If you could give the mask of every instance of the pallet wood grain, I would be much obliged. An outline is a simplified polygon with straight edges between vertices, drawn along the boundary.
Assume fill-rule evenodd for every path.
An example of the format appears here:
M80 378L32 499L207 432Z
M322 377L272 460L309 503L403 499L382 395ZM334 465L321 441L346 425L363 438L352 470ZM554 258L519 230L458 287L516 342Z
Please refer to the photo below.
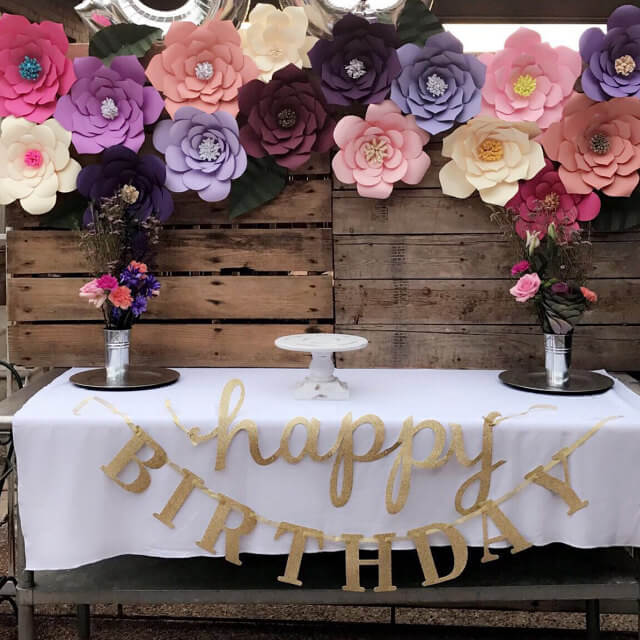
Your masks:
M131 364L136 365L198 367L212 366L217 367L308 367L308 355L279 350L274 345L274 340L281 335L314 331L332 331L332 325L284 324L159 324L141 323L133 328ZM102 324L19 324L8 327L12 361L29 366L104 366Z
M325 319L332 321L333 315L332 278L325 276L291 277L269 276L176 276L162 278L161 294L150 302L145 319L177 320L182 319ZM86 282L86 278L55 278L11 277L9 281L9 316L16 322L49 321L99 321L102 317L101 312L78 296L78 290Z
M337 366L348 368L374 368L378 367L423 368L500 369L517 367L534 368L543 366L543 338L539 326L439 325L405 324L391 325L364 324L359 326L337 325L335 331L365 336L370 343L366 350L337 354ZM574 335L573 366L586 369L637 370L640 359L640 326L580 326Z

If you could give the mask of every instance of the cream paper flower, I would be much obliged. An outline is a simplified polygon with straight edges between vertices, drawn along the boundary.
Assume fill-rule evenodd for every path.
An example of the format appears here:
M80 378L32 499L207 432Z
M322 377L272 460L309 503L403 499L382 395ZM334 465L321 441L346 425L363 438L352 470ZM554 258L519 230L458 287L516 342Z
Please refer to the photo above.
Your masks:
M64 129L55 119L49 119L40 125L25 119L9 116L3 120L0 129L0 204L6 205L18 200L23 208L29 213L39 215L50 211L55 205L58 192L72 192L76 187L76 178L81 168L78 162L70 158L69 149L72 134Z
M260 72L259 79L265 82L270 80L274 72L292 63L299 68L311 66L307 53L317 41L316 37L306 35L308 23L304 8L290 6L281 11L271 4L258 3L248 16L248 24L240 30L243 52L254 61Z
M443 140L442 154L452 160L441 168L439 176L442 189L445 194L459 198L467 198L477 189L482 200L490 204L503 206L518 192L518 181L532 178L546 165L541 145L533 139L541 132L536 123L526 122L507 122L488 117L480 116L457 129Z

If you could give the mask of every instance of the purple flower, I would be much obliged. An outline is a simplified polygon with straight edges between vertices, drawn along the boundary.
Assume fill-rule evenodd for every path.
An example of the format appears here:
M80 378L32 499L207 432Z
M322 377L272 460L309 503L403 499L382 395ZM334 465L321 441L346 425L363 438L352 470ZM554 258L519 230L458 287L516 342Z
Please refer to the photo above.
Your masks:
M393 82L391 88L391 98L405 113L414 115L419 126L431 134L435 134L448 130L457 122L465 122L479 113L481 106L481 90L484 84L486 68L476 57L463 53L463 44L449 33L444 32L429 37L424 47L420 47L414 44L405 44L398 51L402 72Z
M569 285L564 282L556 282L551 287L551 291L556 294L564 295L569 293L570 289Z
M69 94L59 99L54 116L63 127L72 133L72 140L77 152L85 154L101 153L105 148L120 144L138 152L144 140L144 126L156 122L164 107L163 99L154 87L144 86L146 79L144 69L136 57L132 55L116 57L108 68L96 57L75 58L73 65L77 78Z
M156 125L153 135L153 144L158 151L164 153L167 166L166 175L166 186L173 192L183 192L191 189L197 191L201 199L210 202L220 201L228 196L231 186L231 181L244 173L247 166L247 156L239 141L239 131L235 118L227 112L220 110L210 115L193 107L185 106L177 110L174 120L163 120Z
M112 197L123 185L132 185L138 190L138 200L128 208L141 221L152 215L165 222L173 212L173 201L169 192L164 186L166 175L165 165L160 159L152 155L139 155L125 147L120 145L108 149L102 154L102 164L88 165L80 171L77 181L77 188L82 195L95 202L100 202L103 198ZM88 211L85 215L85 225L91 220Z
M395 50L399 44L393 24L370 23L365 19L348 13L333 26L333 39L320 39L308 53L314 72L321 80L321 86L328 103L348 106L353 102L364 104L380 103L387 97L392 81L402 70Z
M132 312L135 317L139 317L143 313L147 311L147 306L148 300L146 296L142 295L139 295L135 297L131 307Z
M580 53L587 66L582 75L582 87L585 94L593 100L604 101L611 98L633 96L640 98L640 7L624 5L617 8L610 16L607 22L607 31L606 36L600 28L590 28L583 33L580 39Z

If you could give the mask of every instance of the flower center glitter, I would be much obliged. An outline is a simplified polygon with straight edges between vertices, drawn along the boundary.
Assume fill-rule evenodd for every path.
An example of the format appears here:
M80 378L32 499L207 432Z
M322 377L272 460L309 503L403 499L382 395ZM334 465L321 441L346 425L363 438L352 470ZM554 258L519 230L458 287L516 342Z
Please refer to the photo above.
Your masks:
M503 159L504 151L503 143L497 139L487 138L477 147L477 153L480 160L487 162L493 162Z
M363 61L357 58L353 58L344 68L347 75L351 78L355 80L360 78L366 74L367 70Z
M222 152L222 147L218 141L211 137L206 137L201 142L198 148L200 159L204 161L213 161L217 160Z
M196 77L200 80L208 80L212 77L213 73L213 65L209 62L206 61L197 63L195 67L195 73Z
M42 154L39 150L35 149L30 149L25 152L24 158L24 162L26 166L33 168L39 168L43 162L43 158Z
M380 166L383 162L385 158L391 156L391 149L389 143L385 140L374 137L363 145L363 152L365 159L369 165L376 166Z
M33 81L38 80L43 69L37 59L25 56L23 60L18 67L20 75L23 79Z
M603 155L608 152L610 147L610 143L608 138L606 134L598 132L592 135L589 141L589 146L592 152L598 155Z
M615 60L614 64L616 73L625 77L630 75L636 68L636 63L632 56L628 55L623 55Z
M427 79L426 90L432 95L436 97L440 97L445 93L448 88L448 85L443 78L436 74L431 74Z
M272 57L279 57L283 55L283 53L282 49L275 47L269 51L269 55Z
M514 92L520 96L525 97L529 97L535 90L537 86L536 79L532 76L528 74L525 74L518 77L513 84L513 88Z
M120 196L122 200L126 203L131 205L135 203L138 199L139 195L139 191L132 185L124 185L120 191Z
M104 118L108 120L113 120L118 116L119 112L118 108L115 102L112 98L108 97L103 100L100 107L101 113Z
M541 208L546 214L551 214L555 213L558 209L560 204L560 198L558 194L554 192L549 192L540 203Z
M280 128L285 129L289 129L294 127L297 121L297 115L294 109L288 108L283 108L277 115L277 121Z

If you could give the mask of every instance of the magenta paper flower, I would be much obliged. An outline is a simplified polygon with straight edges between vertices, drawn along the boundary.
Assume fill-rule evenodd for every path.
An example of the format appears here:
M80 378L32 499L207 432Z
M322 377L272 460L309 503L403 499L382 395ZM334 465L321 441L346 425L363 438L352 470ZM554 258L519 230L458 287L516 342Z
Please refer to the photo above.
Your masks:
M591 221L599 214L601 202L596 193L586 195L568 194L561 180L558 172L550 161L546 159L545 166L534 178L520 183L518 193L506 204L506 208L515 211L518 216L515 227L516 231L521 238L526 238L526 232L537 231L539 240L544 237L550 224L555 224L558 241L562 243L570 241L572 235L580 229L579 222Z
M547 43L543 43L538 32L521 27L506 40L504 49L495 54L487 53L479 56L479 60L487 66L486 79L482 92L483 106L481 113L509 121L534 121L541 129L545 129L562 118L563 106L573 93L574 85L582 70L582 61L578 53L566 47L552 47Z
M75 76L71 61L66 57L69 45L62 24L46 21L32 24L24 16L5 14L0 17L0 117L10 116L23 117L33 122L42 123L54 113L57 96L66 94L75 80Z
M296 169L308 161L312 152L327 152L333 145L333 130L336 122L327 114L327 106L321 91L311 82L305 72L292 64L274 73L268 85L260 80L251 81L241 89L239 99L240 112L248 122L240 129L240 140L249 155L256 157L271 156L277 164L290 169Z
M175 120L163 120L156 125L153 136L153 142L156 149L165 154L166 168L166 187L173 192L183 192L191 189L196 191L203 200L211 202L219 201L227 197L230 191L232 180L237 178L245 172L247 165L247 157L245 151L240 144L238 126L234 117L225 111L208 114L192 107L182 107L175 113Z
M421 181L430 165L430 158L422 149L429 139L429 135L417 125L414 116L403 116L398 106L387 100L378 105L369 105L364 119L351 115L341 118L334 131L334 138L341 150L333 158L332 165L336 178L344 183L351 184L356 183L359 196L383 199L390 196L395 182L402 181L408 184L416 184Z
M73 65L77 78L69 94L60 99L55 111L55 119L72 133L72 140L77 152L84 154L99 153L110 146L121 145L137 152L144 141L144 126L156 122L164 107L162 97L152 86L145 86L146 78L144 70L136 57L132 55L115 57L108 68L96 57L75 58Z

